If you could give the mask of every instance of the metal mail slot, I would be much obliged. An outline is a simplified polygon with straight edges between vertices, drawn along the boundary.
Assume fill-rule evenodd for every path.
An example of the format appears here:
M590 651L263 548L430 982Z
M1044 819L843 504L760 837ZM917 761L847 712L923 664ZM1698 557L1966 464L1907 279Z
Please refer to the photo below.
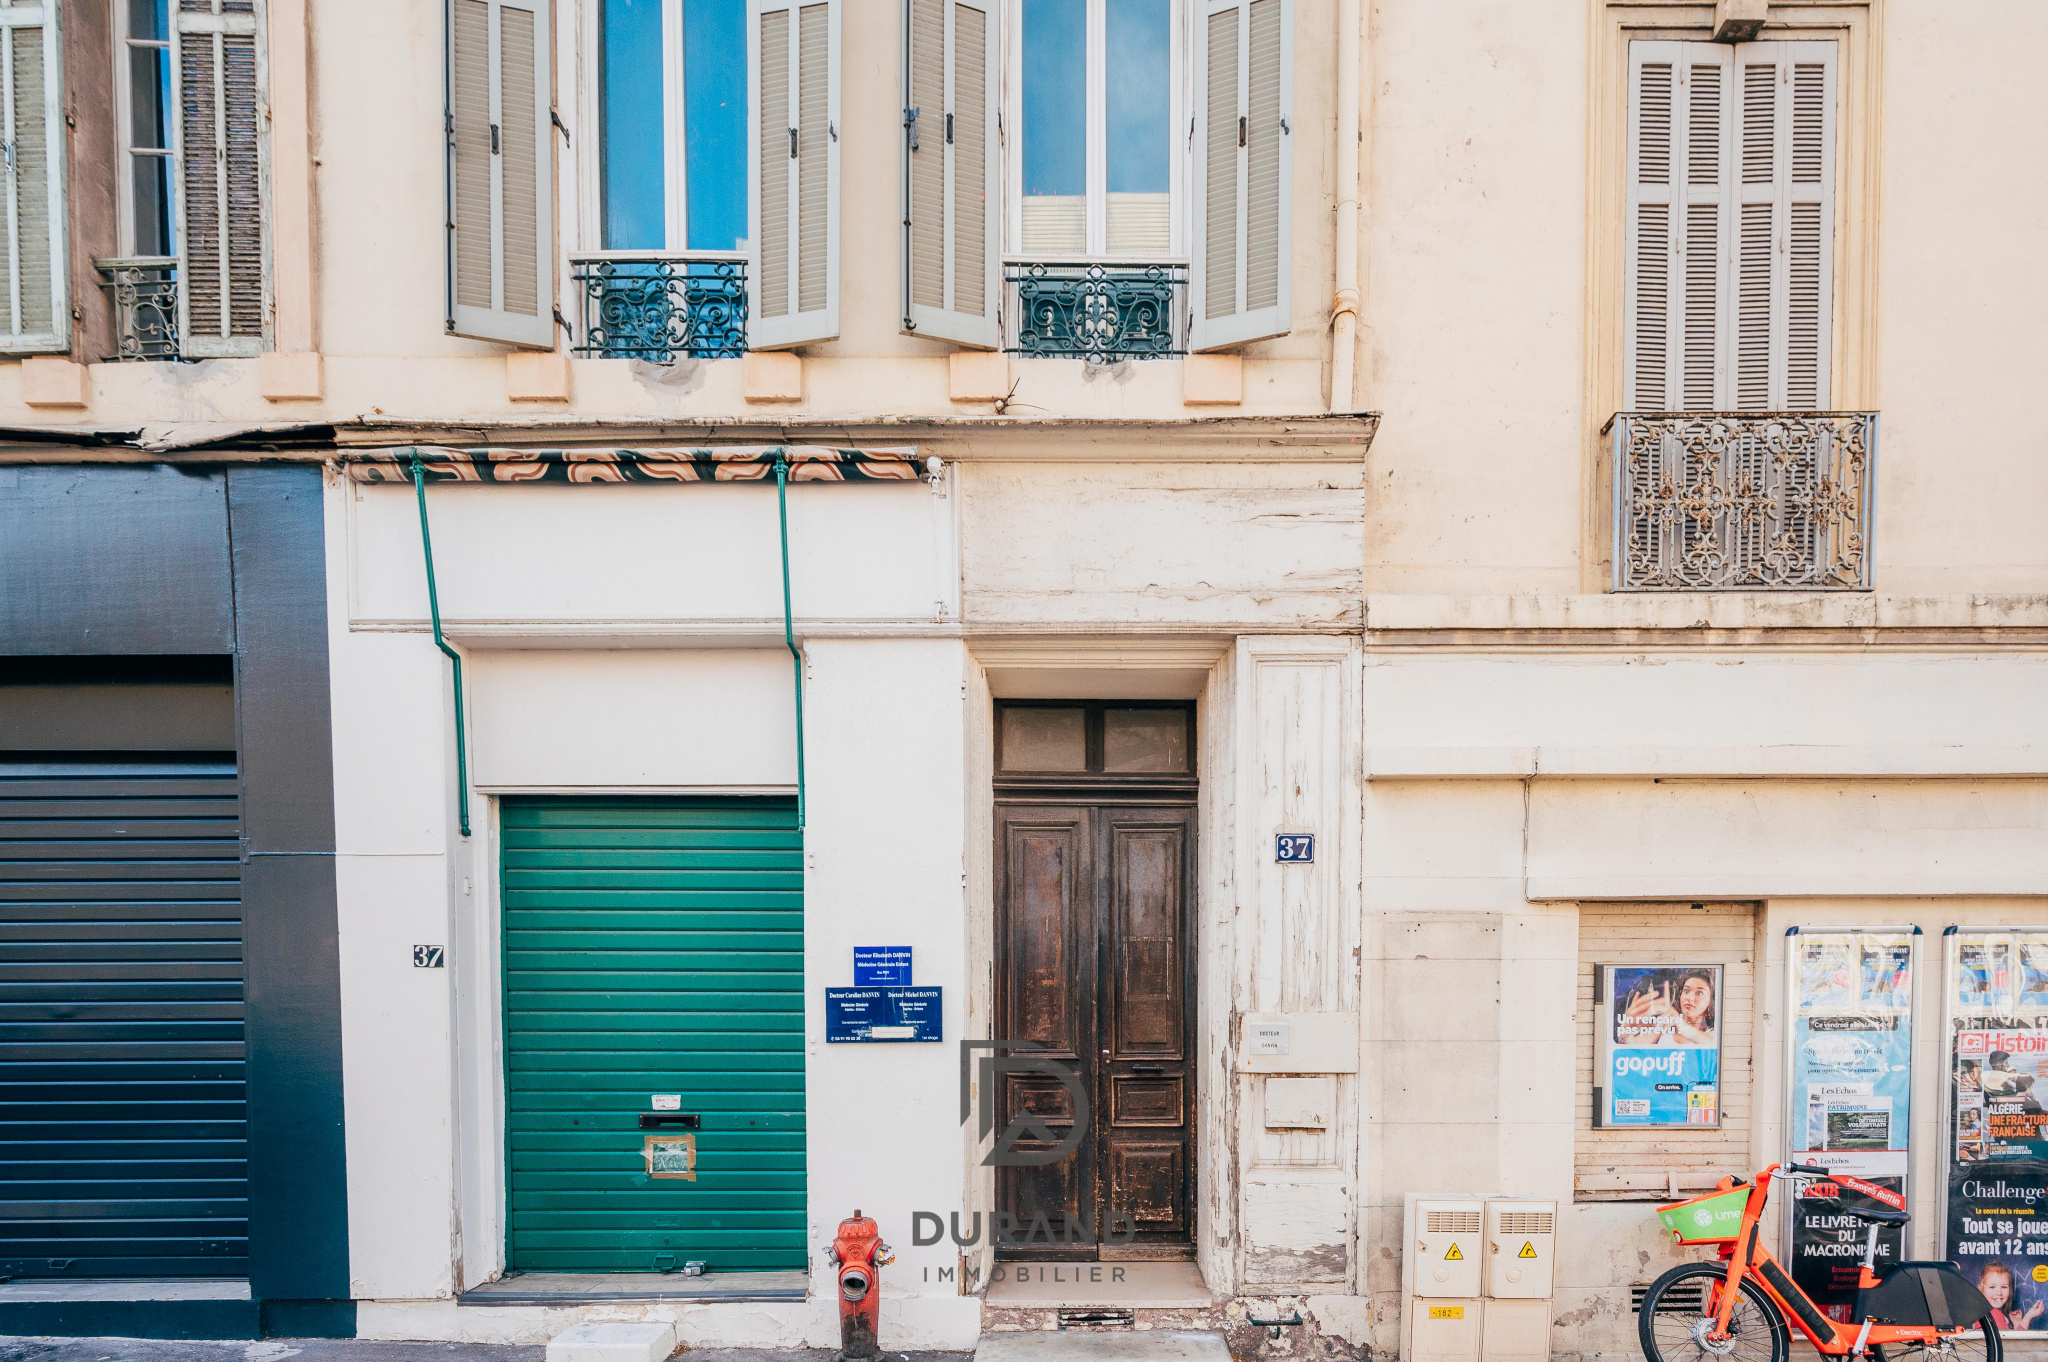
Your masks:
M639 1117L639 1126L643 1129L652 1129L670 1126L677 1126L692 1130L701 1129L701 1115L696 1113L642 1113Z

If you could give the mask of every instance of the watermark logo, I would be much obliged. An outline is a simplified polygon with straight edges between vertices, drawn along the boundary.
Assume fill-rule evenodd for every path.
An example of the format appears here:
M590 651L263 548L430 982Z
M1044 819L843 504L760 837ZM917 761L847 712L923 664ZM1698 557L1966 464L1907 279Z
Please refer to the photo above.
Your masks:
M1065 1134L1059 1136L1046 1118L1029 1111L1015 1114L994 1141L981 1165L992 1167L1040 1167L1054 1164L1077 1150L1089 1131L1090 1113L1087 1086L1076 1066L1044 1053L1046 1046L1034 1041L993 1039L961 1041L959 1092L961 1125L979 1111L978 1135L985 1140L995 1131L997 1092L1003 1080L1012 1075L1038 1075L1055 1081L1066 1091L1073 1116ZM1046 1145L1043 1149L1017 1149L1019 1142Z

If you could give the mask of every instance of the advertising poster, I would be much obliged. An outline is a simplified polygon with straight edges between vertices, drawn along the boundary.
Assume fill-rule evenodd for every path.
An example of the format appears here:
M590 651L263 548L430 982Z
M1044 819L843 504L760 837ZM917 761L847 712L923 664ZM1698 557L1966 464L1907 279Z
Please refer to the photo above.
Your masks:
M1857 1208L1905 1209L1911 1086L1913 939L1911 932L1800 932L1789 936L1792 1012L1788 1125L1791 1161L1828 1167L1836 1177L1807 1183L1790 1203L1791 1270L1796 1281L1830 1317L1846 1322L1851 1316L1868 1227L1846 1213ZM1904 1231L1886 1226L1878 1239L1878 1271L1903 1257Z
M2001 1332L2048 1331L2048 1116L2042 1105L2048 1098L2048 932L1964 932L1951 937L1949 995L1951 1129L1947 1133L1948 1173L1945 1252L1992 1302Z
M1716 1126L1720 1124L1720 1036L1716 1016L1723 985L1721 965L1601 965L1602 1009L1600 1013L1600 1090L1596 1095L1596 1122L1603 1127Z

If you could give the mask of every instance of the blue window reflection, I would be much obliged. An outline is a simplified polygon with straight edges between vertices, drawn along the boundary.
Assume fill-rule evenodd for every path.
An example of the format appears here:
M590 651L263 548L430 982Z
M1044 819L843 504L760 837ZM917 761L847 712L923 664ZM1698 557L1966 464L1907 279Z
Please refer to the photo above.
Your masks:
M667 246L662 36L662 7L666 0L604 0L602 30L602 129L603 241L606 250L660 250Z
M686 148L687 224L686 247L693 250L732 250L740 248L747 236L746 155L747 107L747 65L745 43L745 0L683 0L684 123Z
M1107 0L1105 44L1112 70L1106 91L1107 137L1107 188L1110 193L1167 193L1170 188L1171 131L1169 126L1171 93L1170 0Z
M1021 21L1023 249L1035 253L1080 254L1087 250L1087 0L1025 0Z

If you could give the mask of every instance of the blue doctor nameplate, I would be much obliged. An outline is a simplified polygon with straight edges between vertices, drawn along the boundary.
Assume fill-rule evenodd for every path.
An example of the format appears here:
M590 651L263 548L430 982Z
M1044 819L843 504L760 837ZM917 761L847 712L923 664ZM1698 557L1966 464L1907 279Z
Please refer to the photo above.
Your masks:
M856 988L907 987L912 984L912 947L897 947L855 946L854 951L854 984Z
M844 988L828 987L825 991L827 1043L914 1042L938 1042L942 1040L942 988Z

